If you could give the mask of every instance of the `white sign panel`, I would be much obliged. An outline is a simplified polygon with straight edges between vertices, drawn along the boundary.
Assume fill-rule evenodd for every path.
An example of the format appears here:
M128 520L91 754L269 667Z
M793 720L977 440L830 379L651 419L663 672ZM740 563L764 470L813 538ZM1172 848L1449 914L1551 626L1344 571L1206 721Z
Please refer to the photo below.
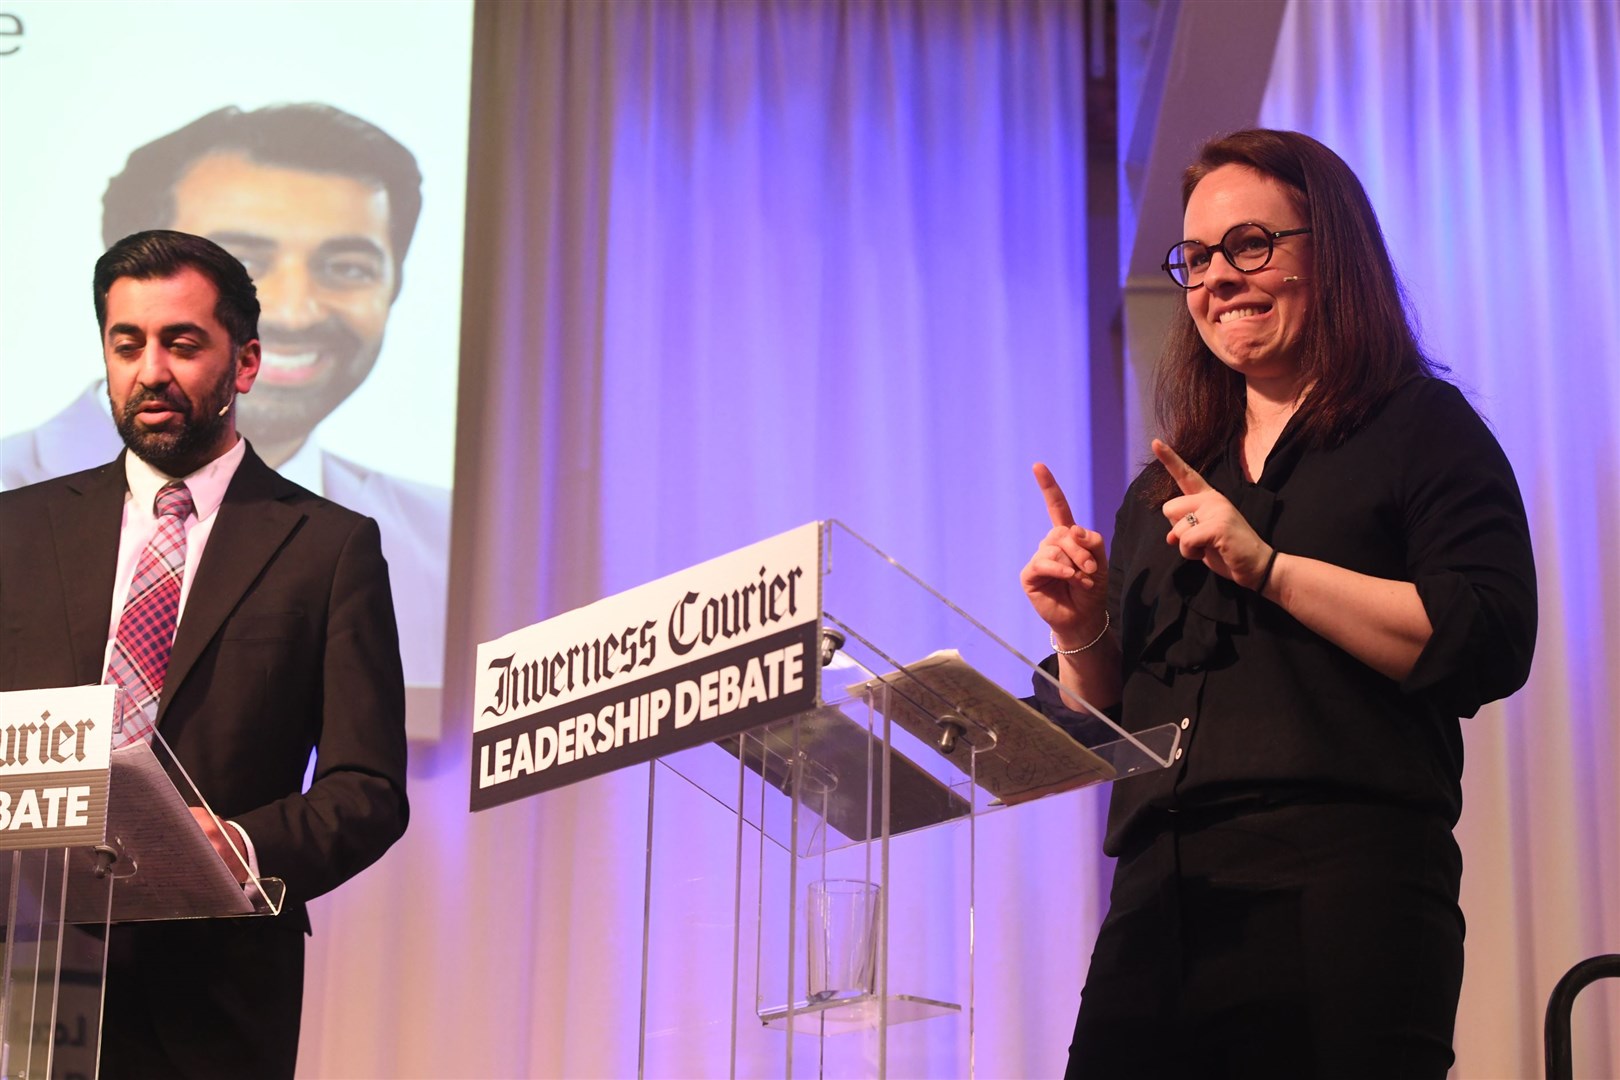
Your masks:
M471 808L483 809L734 734L813 706L818 696L817 642L820 617L820 526L812 523L478 646Z
M77 846L99 843L105 839L114 686L102 685L0 693L0 850Z

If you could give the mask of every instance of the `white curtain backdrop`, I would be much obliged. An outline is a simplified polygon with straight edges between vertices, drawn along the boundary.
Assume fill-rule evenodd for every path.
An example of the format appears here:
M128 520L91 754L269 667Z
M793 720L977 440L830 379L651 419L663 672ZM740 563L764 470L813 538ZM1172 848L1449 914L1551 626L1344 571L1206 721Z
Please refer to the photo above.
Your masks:
M1042 648L1015 577L1045 519L1027 468L1045 459L1085 507L1095 432L1087 430L1082 6L1076 2L589 2L481 5L478 11L446 739L413 755L411 831L380 864L315 907L300 1072L310 1076L634 1076L648 771L637 768L475 816L467 814L472 648L478 642L814 518L841 517L1029 652ZM1620 575L1613 549L1620 532L1620 229L1613 190L1620 166L1620 8L1572 2L1292 4L1261 121L1310 131L1342 152L1369 185L1433 351L1472 392L1515 463L1537 535L1542 637L1530 687L1471 721L1463 840L1469 941L1456 1075L1487 1078L1538 1074L1540 1011L1555 977L1581 956L1620 949ZM1106 885L1095 791L991 815L980 834L979 1076L1058 1075ZM1575 1018L1579 1075L1620 1073L1620 995L1590 990ZM661 1042L652 1076L723 1074L725 1033L706 1030ZM730 857L733 834L697 805L675 851L701 876ZM708 986L710 926L655 940L655 961ZM891 1065L891 1076L940 1071L918 1057ZM1174 240L1178 221L1141 224Z

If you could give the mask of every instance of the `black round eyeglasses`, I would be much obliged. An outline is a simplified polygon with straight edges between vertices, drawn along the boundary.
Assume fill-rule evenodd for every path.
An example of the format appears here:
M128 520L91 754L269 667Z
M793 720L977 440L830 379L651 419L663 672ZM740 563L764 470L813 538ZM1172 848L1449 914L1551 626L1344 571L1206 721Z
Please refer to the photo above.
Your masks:
M1162 267L1179 287L1187 291L1202 286L1204 276L1216 252L1223 254L1231 266L1243 273L1253 273L1267 265L1273 254L1276 241L1286 237L1309 233L1309 228L1274 231L1252 221L1235 225L1225 233L1219 244L1212 246L1193 240L1184 240L1172 246Z

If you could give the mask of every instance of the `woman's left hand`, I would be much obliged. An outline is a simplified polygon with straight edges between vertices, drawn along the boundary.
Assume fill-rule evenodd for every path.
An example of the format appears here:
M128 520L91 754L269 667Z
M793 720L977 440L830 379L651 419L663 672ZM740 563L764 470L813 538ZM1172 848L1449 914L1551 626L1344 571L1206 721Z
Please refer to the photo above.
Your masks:
M1227 498L1212 487L1167 444L1155 438L1152 443L1152 451L1174 479L1183 494L1166 502L1162 510L1171 527L1165 542L1178 547L1183 558L1201 561L1213 571L1243 587L1253 589L1259 584L1272 554L1272 548L1262 540Z

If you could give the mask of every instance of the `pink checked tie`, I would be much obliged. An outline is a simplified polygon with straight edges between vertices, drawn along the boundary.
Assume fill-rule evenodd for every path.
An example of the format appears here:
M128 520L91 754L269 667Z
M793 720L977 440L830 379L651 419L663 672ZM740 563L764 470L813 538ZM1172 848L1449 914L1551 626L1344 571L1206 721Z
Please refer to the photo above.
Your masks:
M139 739L150 739L176 629L186 553L185 521L194 509L192 495L183 483L171 482L158 491L154 505L159 527L140 556L116 634L105 681L120 685L129 695L112 740L114 748Z

